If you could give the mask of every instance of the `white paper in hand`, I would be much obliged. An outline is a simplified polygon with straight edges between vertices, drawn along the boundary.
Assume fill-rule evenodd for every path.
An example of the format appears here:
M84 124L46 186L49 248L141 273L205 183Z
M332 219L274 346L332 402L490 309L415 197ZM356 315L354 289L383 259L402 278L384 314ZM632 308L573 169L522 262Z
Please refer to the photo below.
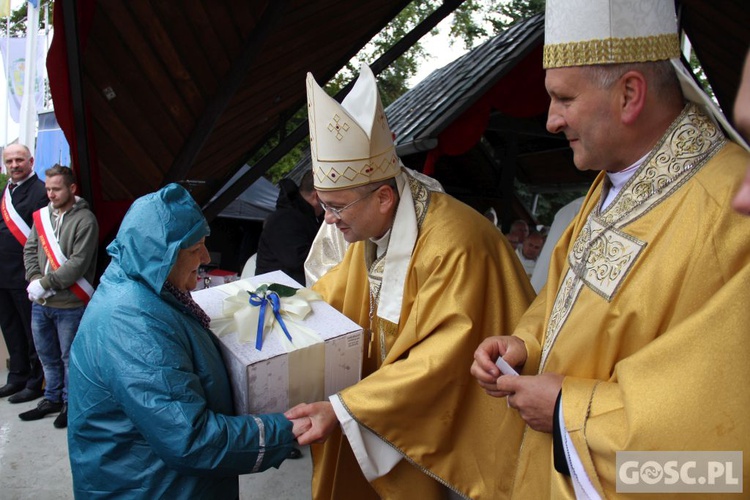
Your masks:
M495 362L496 366L500 369L501 373L505 375L519 375L501 356Z

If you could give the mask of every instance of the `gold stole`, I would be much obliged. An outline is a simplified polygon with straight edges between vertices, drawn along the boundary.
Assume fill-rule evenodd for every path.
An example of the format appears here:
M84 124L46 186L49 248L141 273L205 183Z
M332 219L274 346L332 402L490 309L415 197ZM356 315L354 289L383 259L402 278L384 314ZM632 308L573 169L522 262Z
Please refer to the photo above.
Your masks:
M689 103L682 111L647 158L618 194L609 207L602 211L601 205L590 213L568 256L568 269L557 292L548 324L546 328L539 367L539 373L543 372L547 360L559 333L570 314L582 288L586 286L610 302L647 243L626 233L623 228L637 219L666 199L703 167L726 142L724 134L696 105ZM602 191L601 200L606 199L606 189Z

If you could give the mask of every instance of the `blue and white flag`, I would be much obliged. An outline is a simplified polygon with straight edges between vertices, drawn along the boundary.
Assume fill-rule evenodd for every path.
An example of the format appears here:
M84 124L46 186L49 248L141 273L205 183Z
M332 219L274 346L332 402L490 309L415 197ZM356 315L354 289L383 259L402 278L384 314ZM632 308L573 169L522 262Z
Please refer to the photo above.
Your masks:
M0 52L2 56L2 69L4 73L8 70L6 76L8 103L10 115L14 122L20 123L20 112L24 89L25 61L25 52L26 38L12 38L8 40L4 39L0 40ZM40 112L44 110L44 87L46 52L46 43L44 35L40 35L40 39L37 48L37 69L34 87L36 108Z

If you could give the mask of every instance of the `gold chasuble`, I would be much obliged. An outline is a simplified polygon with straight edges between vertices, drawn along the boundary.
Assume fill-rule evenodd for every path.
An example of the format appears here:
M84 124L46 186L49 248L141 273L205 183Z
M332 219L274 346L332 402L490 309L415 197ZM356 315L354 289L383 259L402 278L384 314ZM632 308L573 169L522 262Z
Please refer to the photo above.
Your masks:
M744 451L743 479L747 491L750 456L750 391L746 388L750 375L750 219L737 214L729 206L748 165L748 154L737 145L726 141L722 134L695 106L689 104L607 209L599 210L607 182L604 172L595 181L580 212L554 249L547 285L524 316L514 334L525 341L529 355L522 374L563 373L562 406L565 424L589 478L602 497L627 497L616 493L616 451ZM554 471L551 434L537 432L507 418L499 434L518 437L515 443L507 440L508 459L519 459L513 485L514 499L575 498L570 478Z
M446 497L447 487L468 498L493 498L500 482L511 483L513 464L503 469L501 452L503 436L496 431L506 401L488 397L469 373L475 348L486 336L512 332L534 295L520 263L496 227L475 210L442 193L430 192L414 178L408 179L417 215L418 235L406 275L399 325L377 318L378 295L390 292L380 289L382 258L376 259L371 241L351 244L341 264L322 277L314 287L330 303L373 335L365 343L363 380L339 393L344 406L354 419L400 453L404 458L388 473L369 484L362 473L347 440L339 429L322 445L314 445L313 497L321 499L407 498L411 500Z

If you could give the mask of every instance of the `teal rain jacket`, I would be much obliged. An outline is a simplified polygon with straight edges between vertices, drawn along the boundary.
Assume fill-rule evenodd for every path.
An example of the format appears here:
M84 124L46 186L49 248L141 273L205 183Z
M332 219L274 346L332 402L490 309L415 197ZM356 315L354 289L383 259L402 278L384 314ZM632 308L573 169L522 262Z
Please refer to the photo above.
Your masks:
M234 416L229 380L215 337L180 303L162 287L181 249L193 246L209 233L208 226L195 200L181 187L173 184L136 200L125 217L114 242L106 249L112 259L82 320L70 354L69 383L69 419L68 442L76 498L136 498L233 499L238 497L238 475L278 467L295 443L291 423L281 414Z

